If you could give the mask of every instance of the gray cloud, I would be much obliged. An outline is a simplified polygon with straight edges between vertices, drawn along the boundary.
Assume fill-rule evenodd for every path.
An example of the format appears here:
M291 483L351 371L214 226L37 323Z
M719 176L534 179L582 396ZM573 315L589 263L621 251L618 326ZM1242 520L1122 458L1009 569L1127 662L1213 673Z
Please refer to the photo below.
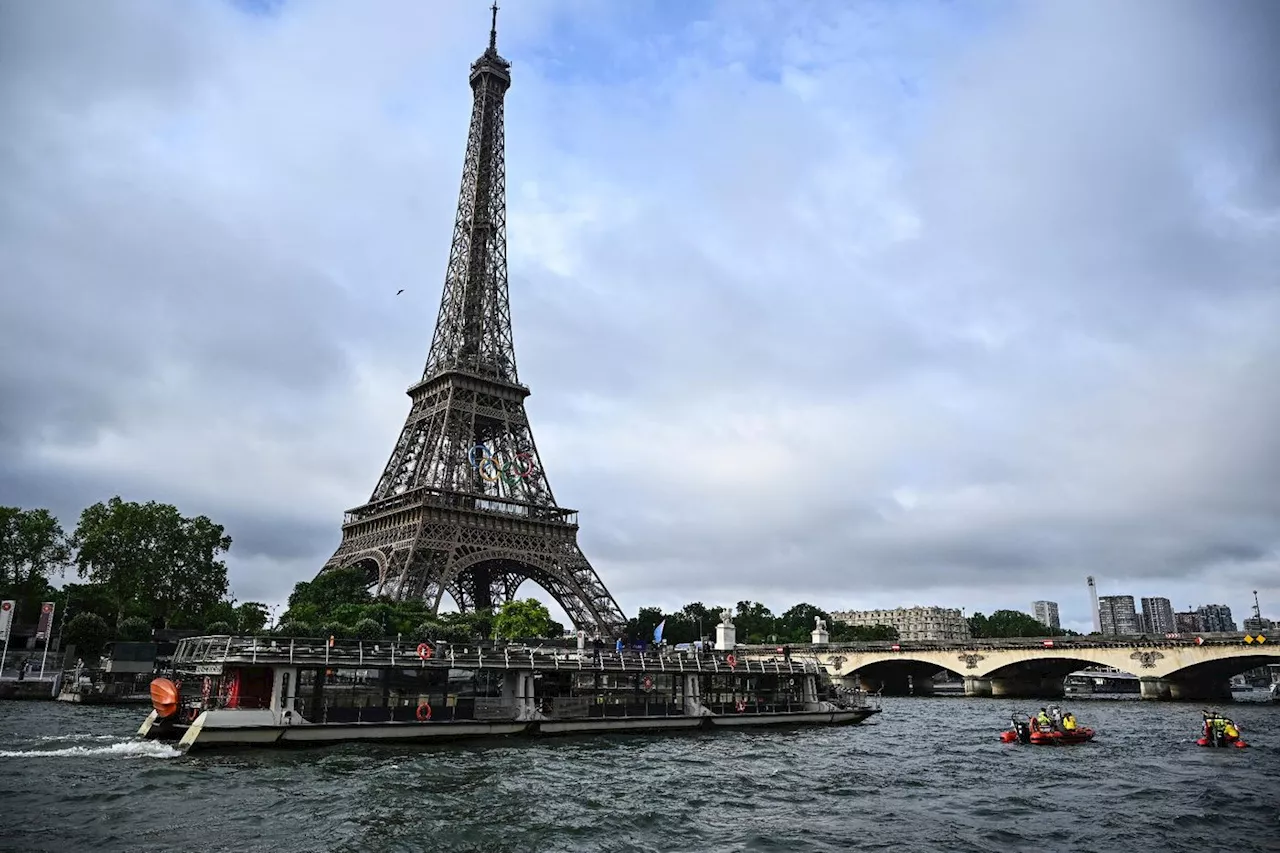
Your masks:
M933 602L988 609L1058 596L1068 619L1085 620L1084 573L1110 591L1169 595L1181 606L1215 597L1243 609L1244 586L1280 599L1280 461L1276 325L1280 318L1280 152L1275 5L1233 1L1231 15L1193 3L1028 4L1006 11L870 5L844 15L814 3L779 21L772 4L728 4L702 22L655 18L664 8L595 6L589 17L549 2L505 12L501 47L517 63L508 114L512 296L517 348L535 430L559 500L582 511L582 544L626 608L756 598L781 607L805 597L833 607ZM0 12L0 120L15 130L0 142L0 253L5 269L0 351L0 501L50 505L71 522L79 507L115 493L172 500L224 522L236 540L233 579L239 597L283 598L336 544L341 512L368 496L405 413L404 389L420 371L439 297L468 109L465 68L483 44L485 11L392 4L370 17L353 4L285 5L269 20L210 3L193 14L122 2L89 20L70 3L10 4ZM1239 589L1215 586L1224 569Z

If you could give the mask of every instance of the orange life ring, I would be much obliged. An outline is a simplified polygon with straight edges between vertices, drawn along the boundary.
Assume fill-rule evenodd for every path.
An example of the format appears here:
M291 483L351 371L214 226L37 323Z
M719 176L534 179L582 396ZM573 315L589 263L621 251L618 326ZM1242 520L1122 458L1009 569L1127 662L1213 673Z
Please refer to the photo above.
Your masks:
M742 700L738 700L735 707L737 712L740 713L745 712L747 707L747 703Z
M654 684L653 680L651 676L646 675L642 681L642 686L645 691L650 692L654 689Z
M726 662L729 667L732 668L736 667L736 663L737 663L735 655L731 653L726 658Z
M150 683L150 693L153 706L159 718L165 718L174 715L179 709L181 700L180 695L180 681L176 684L168 679L164 678L157 678Z
M432 714L432 710L430 704L424 701L417 707L416 714L416 718L420 721L430 721Z
M419 644L417 648L418 657L423 660L427 660L432 657L433 651L431 647L424 642Z

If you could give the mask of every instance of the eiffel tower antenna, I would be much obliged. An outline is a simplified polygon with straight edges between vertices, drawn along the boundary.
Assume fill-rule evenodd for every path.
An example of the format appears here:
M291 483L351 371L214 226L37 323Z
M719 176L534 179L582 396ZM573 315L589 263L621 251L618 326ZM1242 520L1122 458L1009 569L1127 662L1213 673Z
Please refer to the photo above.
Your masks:
M462 611L489 608L513 599L520 584L529 579L550 593L578 628L616 636L626 618L577 544L577 512L556 504L530 429L523 401L530 392L517 375L508 295L504 139L504 97L511 84L510 63L496 52L497 3L493 5L489 47L470 67L473 103L457 212L439 312L422 379L407 390L412 404L399 438L368 503L345 513L340 546L320 572L353 566L362 569L374 594L400 599L423 599L434 614L447 592Z

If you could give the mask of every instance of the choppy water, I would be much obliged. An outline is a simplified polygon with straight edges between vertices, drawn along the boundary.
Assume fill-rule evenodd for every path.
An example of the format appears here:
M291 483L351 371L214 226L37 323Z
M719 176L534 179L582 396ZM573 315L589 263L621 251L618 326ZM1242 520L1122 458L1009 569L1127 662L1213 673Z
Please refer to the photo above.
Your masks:
M352 745L285 751L250 751L182 756L167 746L130 740L146 709L80 707L48 702L0 702L0 850L29 851L437 851L488 853L546 851L969 851L1162 851L1280 851L1280 705L1239 705L1230 709L1252 748L1218 751L1195 747L1199 706L1098 700L1071 703L1082 723L1100 731L1094 744L1056 749L1000 744L996 738L1013 710L1035 710L1031 702L938 698L884 700L885 713L858 728L491 742L452 746Z

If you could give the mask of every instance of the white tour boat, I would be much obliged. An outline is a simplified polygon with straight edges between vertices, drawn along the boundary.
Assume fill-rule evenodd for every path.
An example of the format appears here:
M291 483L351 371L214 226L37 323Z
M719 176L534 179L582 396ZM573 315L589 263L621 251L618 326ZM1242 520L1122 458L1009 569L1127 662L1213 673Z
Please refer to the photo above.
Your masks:
M138 732L142 737L176 740L181 748L371 740L432 740L469 737L689 730L701 728L857 724L879 711L860 693L837 688L823 668L814 660L740 658L720 652L613 652L518 646L487 648L443 644L208 636L182 640L172 659L172 678L157 678L151 685L153 709Z

